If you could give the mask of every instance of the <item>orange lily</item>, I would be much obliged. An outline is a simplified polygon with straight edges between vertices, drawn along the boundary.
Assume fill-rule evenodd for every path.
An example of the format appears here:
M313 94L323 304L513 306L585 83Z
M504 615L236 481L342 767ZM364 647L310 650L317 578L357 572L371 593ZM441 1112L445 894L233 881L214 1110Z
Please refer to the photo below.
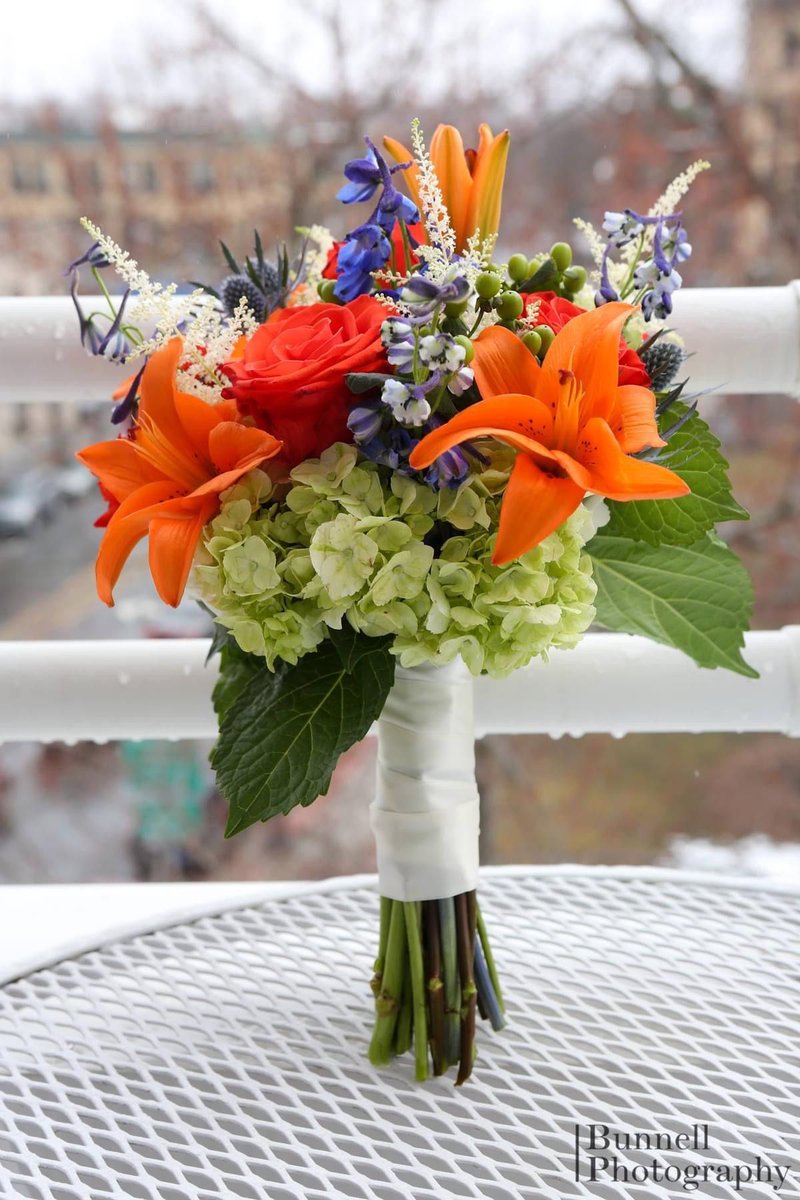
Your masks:
M495 136L487 123L479 126L480 139L478 150L465 151L461 135L454 126L439 125L433 136L429 151L456 237L456 252L463 251L469 238L479 229L482 239L498 233L503 187L510 137L507 129ZM418 167L414 163L403 172L406 185L417 206L421 208ZM384 137L384 146L398 163L413 159L413 155L396 139Z
M219 511L219 494L237 482L244 474L280 451L283 444L265 431L243 425L232 400L213 405L176 388L176 370L182 354L182 339L176 338L150 358L141 379L139 412L132 437L97 443L80 451L76 456L95 475L106 492L119 504L108 522L96 562L96 580L99 599L112 607L114 586L131 551L144 536L149 535L149 565L159 596L172 607L180 603L203 526Z
M573 318L556 334L542 366L514 333L498 325L487 328L476 340L473 367L482 399L423 438L409 457L412 468L424 468L452 446L484 437L495 437L518 451L504 495L493 562L500 565L523 555L554 531L579 505L587 491L618 501L673 498L690 492L684 480L663 466L629 456L645 448L665 445L657 430L654 393L641 385L618 385L618 353L621 330L633 307L618 301Z

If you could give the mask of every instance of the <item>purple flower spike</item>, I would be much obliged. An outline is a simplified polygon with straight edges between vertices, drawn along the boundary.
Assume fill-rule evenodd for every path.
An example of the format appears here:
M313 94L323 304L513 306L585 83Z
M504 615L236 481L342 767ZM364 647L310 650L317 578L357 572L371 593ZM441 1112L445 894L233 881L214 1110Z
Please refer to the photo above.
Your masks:
M100 243L96 240L83 255L71 262L64 272L65 275L75 272L83 265L87 265L98 270L102 270L110 265L109 261L100 247Z
M111 423L117 425L134 415L138 401L138 392L141 381L148 359L146 358L141 367L132 380L129 388L124 398L112 409Z
M372 273L385 265L389 259L391 251L391 245L384 231L379 225L367 223L352 231L339 251L337 269L338 276L335 288L335 293L338 299L348 302L371 290L373 285Z

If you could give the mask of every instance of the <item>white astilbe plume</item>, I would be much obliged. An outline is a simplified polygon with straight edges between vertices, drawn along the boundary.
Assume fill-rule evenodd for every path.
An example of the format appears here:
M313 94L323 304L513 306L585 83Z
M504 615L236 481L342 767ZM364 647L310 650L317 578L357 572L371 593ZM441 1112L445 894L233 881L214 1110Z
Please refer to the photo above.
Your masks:
M249 338L260 326L248 304L246 296L242 296L231 317L225 320L219 310L208 304L203 305L189 321L183 332L185 356L179 368L180 388L195 395L210 403L219 402L221 390L229 382L221 371L222 365L231 359L237 343L242 336Z
M159 348L179 332L178 326L188 320L197 306L209 304L210 298L199 288L186 295L177 297L177 283L171 283L165 286L151 279L135 260L88 218L82 218L81 225L99 245L105 256L132 293L125 315L126 324L154 328L151 338L134 346L128 356L127 362Z
M648 215L653 216L666 215L674 212L696 178L704 171L710 168L710 162L699 158L674 179L662 195L650 209Z
M467 241L459 266L459 274L464 276L473 288L478 275L485 271L491 263L494 250L497 239L497 234L492 234L483 240L480 230L476 230Z
M537 299L529 303L525 312L521 317L517 319L517 332L521 334L530 330L534 330L539 322L541 303L541 299Z
M422 216L428 238L429 244L420 246L415 253L428 265L428 277L435 283L439 283L450 267L456 248L456 238L434 166L425 147L420 121L416 117L412 122L411 131L412 147L418 170L417 184Z
M181 388L211 403L219 401L221 391L227 382L220 372L221 365L229 360L239 339L253 334L259 325L243 296L232 317L227 319L214 300L199 288L186 295L177 296L177 283L163 285L152 280L125 251L85 217L81 224L99 244L106 257L132 292L125 314L126 324L152 330L152 334L132 347L126 362L154 353L175 336L183 337L185 353L178 369Z
M414 310L407 304L399 298L395 298L380 292L375 292L372 298L389 310L391 315L410 317L414 316Z

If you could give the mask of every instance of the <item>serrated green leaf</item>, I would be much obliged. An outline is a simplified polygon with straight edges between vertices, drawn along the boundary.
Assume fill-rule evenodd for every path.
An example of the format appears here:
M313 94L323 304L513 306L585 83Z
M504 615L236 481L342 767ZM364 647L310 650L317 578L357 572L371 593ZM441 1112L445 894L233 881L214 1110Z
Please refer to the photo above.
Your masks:
M598 623L610 630L642 635L683 651L702 667L723 667L752 678L758 675L742 658L743 634L749 625L753 601L752 583L739 558L712 533L690 546L656 546L606 534L605 528L588 543L598 590L596 605Z
M232 638L228 637L221 646L219 674L212 693L212 700L216 714L220 723L228 712L236 703L240 695L253 680L259 681L261 686L266 688L274 684L279 672L274 673L269 671L264 659L252 654L245 653Z
M265 669L245 682L239 671L248 669L237 663L222 699L226 708L221 721L219 740L211 756L219 787L230 805L226 836L231 836L258 821L288 812L298 804L305 806L327 792L337 760L344 751L365 736L381 712L394 679L395 660L390 651L391 638L369 638L346 627L330 636L317 650L276 676Z
M345 377L346 384L351 393L358 395L365 393L376 388L382 388L384 382L389 379L394 377L384 373L348 373Z
M549 284L555 281L559 274L558 268L554 260L548 256L539 266L532 276L519 285L517 290L527 293L546 289Z
M720 443L703 419L695 414L673 436L658 461L680 476L691 487L691 494L676 499L617 502L608 501L611 519L603 530L604 535L626 537L656 546L662 544L690 546L722 521L749 519L749 515L733 498L727 473L728 464L719 450ZM669 409L670 426L676 424L688 411L686 404L676 402Z

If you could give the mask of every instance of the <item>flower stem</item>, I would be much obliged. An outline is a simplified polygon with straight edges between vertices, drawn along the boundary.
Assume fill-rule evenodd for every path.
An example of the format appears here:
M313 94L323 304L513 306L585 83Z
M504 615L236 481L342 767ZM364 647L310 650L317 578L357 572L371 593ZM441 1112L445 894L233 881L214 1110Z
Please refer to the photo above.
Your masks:
M428 1077L428 1055L427 1014L422 943L420 927L419 903L414 901L403 902L405 915L413 1010L413 1028L415 1055L415 1074L417 1081L424 1082Z
M400 217L399 222L403 246L405 262L405 270L407 275L411 274L413 262L413 255L407 226L404 220Z
M445 1014L445 1058L449 1064L457 1063L459 1058L460 1030L460 1011L461 1005L456 936L456 928L454 899L448 898L437 900L440 925Z
M456 1086L461 1086L470 1076L473 1064L477 991L474 979L473 967L477 901L474 892L460 894L455 898L457 937L458 966L462 992L459 1065Z
M441 974L441 953L438 910L436 901L423 902L423 926L424 930L426 970L430 1024L430 1044L434 1075L442 1075L448 1066L445 1056L445 1009L444 990Z
M392 902L381 989L376 999L376 1010L377 1018L368 1053L370 1062L375 1066L386 1065L391 1061L393 1041L402 991L406 950L406 931L404 906L402 902Z
M378 953L373 967L374 972L371 984L372 991L376 997L380 994L385 960L393 901L385 897L380 897L380 913L379 944Z
M479 905L477 911L477 929L490 980L501 1012L505 1013L505 1006L499 979L484 920Z
M410 992L410 971L407 951L404 957L404 974L398 1016L395 1031L393 1050L395 1057L404 1054L411 1048L413 1036L413 1013L412 998Z
M505 1027L506 1023L502 1008L499 1002L491 981L485 957L482 950L479 938L475 943L474 970L478 996L479 1009L482 1017L489 1020L494 1030L498 1031Z

